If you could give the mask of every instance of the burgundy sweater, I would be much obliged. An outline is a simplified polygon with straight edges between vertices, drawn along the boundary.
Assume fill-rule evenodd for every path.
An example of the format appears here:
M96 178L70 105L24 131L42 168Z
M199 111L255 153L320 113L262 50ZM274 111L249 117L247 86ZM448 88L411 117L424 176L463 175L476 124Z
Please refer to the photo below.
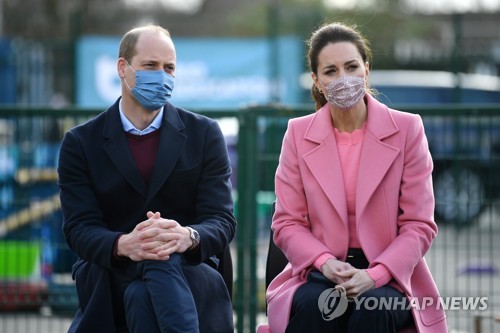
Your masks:
M160 129L144 135L137 135L129 133L126 133L128 144L137 167L147 185L149 183L151 178L160 140Z

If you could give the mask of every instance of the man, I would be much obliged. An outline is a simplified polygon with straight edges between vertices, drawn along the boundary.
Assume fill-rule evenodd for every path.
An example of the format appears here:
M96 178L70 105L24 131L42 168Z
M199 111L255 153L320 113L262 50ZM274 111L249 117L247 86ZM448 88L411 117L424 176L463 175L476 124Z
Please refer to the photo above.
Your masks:
M223 136L215 121L173 106L168 101L173 90L176 59L175 48L168 31L158 26L144 26L127 31L120 44L117 69L122 85L122 96L105 112L66 133L61 146L58 170L61 202L64 219L63 230L68 246L80 257L73 269L80 306L69 332L233 332L231 299L221 276L216 269L219 255L226 251L235 234L236 224L232 210L229 158Z

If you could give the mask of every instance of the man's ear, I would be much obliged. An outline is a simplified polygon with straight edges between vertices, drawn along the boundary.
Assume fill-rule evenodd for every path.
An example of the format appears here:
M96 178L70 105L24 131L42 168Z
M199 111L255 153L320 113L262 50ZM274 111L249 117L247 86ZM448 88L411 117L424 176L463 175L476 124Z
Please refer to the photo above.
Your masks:
M120 78L124 78L125 76L125 68L127 65L127 63L125 59L123 58L118 58L117 65L117 72Z

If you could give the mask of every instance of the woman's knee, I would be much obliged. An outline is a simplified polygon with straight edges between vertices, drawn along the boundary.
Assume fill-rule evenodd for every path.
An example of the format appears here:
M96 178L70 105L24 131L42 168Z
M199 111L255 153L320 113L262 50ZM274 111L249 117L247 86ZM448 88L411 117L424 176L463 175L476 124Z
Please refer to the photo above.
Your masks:
M412 314L408 308L408 302L405 296L393 288L387 286L381 288L373 289L362 294L359 298L355 300L355 305L353 310L349 319L349 326L352 332L356 332L371 328L377 332L393 332L402 327Z
M322 293L331 287L321 283L309 282L304 284L298 288L294 296L293 303L293 310L296 312L300 312L304 311L308 313L320 313L319 308L318 302Z

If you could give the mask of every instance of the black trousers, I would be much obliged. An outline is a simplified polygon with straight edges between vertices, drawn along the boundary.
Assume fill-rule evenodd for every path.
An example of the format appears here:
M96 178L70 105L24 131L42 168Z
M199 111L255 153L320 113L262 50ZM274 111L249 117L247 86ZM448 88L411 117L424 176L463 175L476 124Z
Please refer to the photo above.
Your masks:
M318 275L313 273L308 281L297 289L293 299L290 319L285 333L307 333L312 332L319 333L346 332L351 333L368 332L379 333L395 332L411 323L412 317L406 297L393 287L385 286L367 291L359 296L354 302L350 302L332 288L336 285L327 279L317 279ZM346 261L356 268L364 269L368 267L368 261L360 249L350 249Z
M120 314L114 319L120 332L140 333L189 332L233 332L232 309L231 301L225 284L220 273L206 264L192 265L186 263L183 256L179 254L174 254L166 261L153 261L133 262L129 261L113 272L112 285L114 297L115 315Z

